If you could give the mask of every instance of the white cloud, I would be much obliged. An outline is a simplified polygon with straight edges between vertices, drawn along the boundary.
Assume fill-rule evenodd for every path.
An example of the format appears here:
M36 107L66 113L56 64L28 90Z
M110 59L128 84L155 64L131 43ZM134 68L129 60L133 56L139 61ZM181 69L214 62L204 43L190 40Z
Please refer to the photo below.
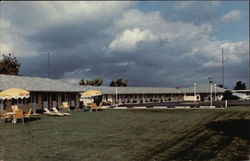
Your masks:
M149 12L147 13L135 9L124 12L123 17L114 21L114 27L109 29L108 32L112 35L114 32L119 34L115 35L113 41L109 44L109 48L115 50L132 50L138 47L138 43L142 42L142 43L151 41L153 44L161 42L177 44L185 44L185 46L193 42L193 44L197 43L201 40L206 43L210 38L209 34L213 31L211 24L207 23L202 24L198 26L191 23L185 23L180 21L174 22L168 22L162 19L159 12ZM132 28L134 30L128 30Z
M157 40L157 37L154 35L153 35L151 31L147 29L147 30L140 31L140 29L139 28L135 28L132 30L126 30L124 31L120 34L110 43L109 48L112 50L124 51L125 50L129 51L135 49L136 49L138 43L143 42L149 42Z
M166 51L163 56L167 53L169 54L174 53L177 57L179 53L180 58L185 55L189 57L192 56L199 57L199 61L202 63L202 67L218 67L221 63L221 51L218 47L219 44L224 48L225 56L225 60L227 60L227 63L240 63L245 57L248 50L249 45L247 41L231 42L225 42L217 40L213 35L211 35L213 29L211 24L205 23L200 25L195 25L191 23L185 23L180 21L174 22L170 22L163 20L158 12L148 12L146 13L138 10L129 10L124 13L122 18L118 19L114 22L114 28L111 30L118 32L118 33L108 47L114 51L128 51L128 50L132 51L138 47L145 48L150 48L150 44L153 49L153 46L158 43L162 49L165 49ZM144 43L148 41L152 42L145 45L138 46L138 43ZM128 28L135 28L132 30L128 30ZM181 52L175 52L179 50Z
M247 41L231 42L226 42L221 45L224 49L224 53L226 61L228 61L228 63L241 63L243 60L248 58L249 48L249 40L245 40Z
M223 16L222 15L221 21L227 23L237 21L241 19L242 18L242 14L241 11L237 10L232 10L226 14Z

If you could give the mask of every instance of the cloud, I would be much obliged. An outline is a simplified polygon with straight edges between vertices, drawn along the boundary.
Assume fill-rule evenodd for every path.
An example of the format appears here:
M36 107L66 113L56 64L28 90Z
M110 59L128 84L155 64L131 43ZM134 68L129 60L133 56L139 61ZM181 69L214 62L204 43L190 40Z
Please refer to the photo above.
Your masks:
M241 11L237 10L231 10L231 11L227 13L223 16L222 15L221 21L227 23L234 22L240 20L242 18L242 14Z
M140 29L139 28L135 28L132 30L126 30L124 31L120 34L109 44L109 48L112 50L122 50L120 51L129 50L127 51L132 50L136 48L138 43L143 42L152 42L156 40L157 38L156 36L152 34L150 30L146 30L140 31Z
M1 34L0 32L1 39L1 43L5 44L8 49L14 54L12 55L23 57L23 56L30 57L34 56L49 49L52 50L57 49L63 46L68 47L72 47L72 43L76 43L74 40L71 44L71 40L78 35L78 42L90 36L92 26L101 26L110 21L121 13L125 9L135 2L80 2L75 1L76 2L5 2L1 3ZM80 38L81 35L84 38ZM46 47L43 46L44 43Z
M207 77L211 75L218 82L220 77L221 50L217 46L223 47L225 55L225 70L225 75L230 76L229 80L233 80L241 78L245 81L244 74L237 69L244 69L247 64L246 58L249 51L249 45L248 40L233 42L229 40L225 41L219 41L213 33L215 27L208 21L195 21L176 16L174 19L168 19L161 11L150 11L144 12L134 7L132 2L20 2L12 3L4 2L3 13L0 18L5 22L1 24L1 50L13 52L16 54L22 63L21 74L35 76L47 77L47 52L50 51L50 73L52 78L59 79L75 84L81 79L103 78L105 86L109 84L112 79L123 78L127 80L130 86L189 86L194 82L199 83L203 83L207 82ZM192 7L190 5L180 9L174 9L187 16ZM219 4L209 3L210 8L216 8ZM211 12L203 11L210 17ZM197 16L196 9L191 12Z

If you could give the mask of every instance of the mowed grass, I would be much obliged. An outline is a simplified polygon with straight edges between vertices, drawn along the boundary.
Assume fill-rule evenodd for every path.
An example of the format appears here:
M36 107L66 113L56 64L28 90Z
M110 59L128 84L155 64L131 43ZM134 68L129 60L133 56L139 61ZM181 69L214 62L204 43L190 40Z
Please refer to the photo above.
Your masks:
M145 110L106 110L95 112L72 111L70 117L58 117L42 115L35 117L40 119L25 122L25 124L20 124L2 123L0 127L0 160L7 161L76 161L80 160L93 161L110 161L175 160L248 160L250 152L250 107L233 107L226 109L219 109L209 110L203 109L183 110L179 109L169 110L155 110L151 109Z

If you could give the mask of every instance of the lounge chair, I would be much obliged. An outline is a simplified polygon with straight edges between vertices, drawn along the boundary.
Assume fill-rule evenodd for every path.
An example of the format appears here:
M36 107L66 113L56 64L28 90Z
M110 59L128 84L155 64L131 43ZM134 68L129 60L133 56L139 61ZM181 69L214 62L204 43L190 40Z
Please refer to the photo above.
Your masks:
M101 110L102 105L102 101L97 108L97 110Z
M92 103L90 107L92 113L93 108L96 112L97 111L97 107L96 103Z
M63 114L59 113L51 112L48 108L44 108L44 110L45 112L43 113L49 116L65 116Z
M17 111L18 110L18 106L16 105L12 105L11 108L13 112Z
M17 119L21 119L23 124L24 124L24 119L23 110L19 109L20 110L16 110L15 113L13 123L16 123L17 121Z
M31 114L32 111L31 107L26 115L25 113L24 116L25 118L29 118Z
M58 108L53 107L52 110L53 108L54 113L61 114L63 114L65 116L70 116L70 113L60 112L56 109Z
M0 116L0 117L2 121L0 122L4 122L6 120L4 119L9 119L13 118L13 115L8 114L6 113L2 113Z
M70 111L70 107L68 103L69 102L62 102L62 106L60 108L64 111Z

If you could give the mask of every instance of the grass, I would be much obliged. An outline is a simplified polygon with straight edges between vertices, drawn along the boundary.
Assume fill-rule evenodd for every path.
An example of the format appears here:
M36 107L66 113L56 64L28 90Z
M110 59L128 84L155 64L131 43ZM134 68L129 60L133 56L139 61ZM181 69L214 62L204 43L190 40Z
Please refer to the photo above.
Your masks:
M7 161L69 161L74 160L99 161L125 161L178 160L248 160L250 152L250 107L232 107L234 108L209 110L204 109L200 110L195 109L193 110L155 110L151 109L145 110L105 110L98 112L94 112L72 111L70 117L56 117L43 115L37 116L37 120L28 121L24 124L19 123L15 124L7 123L0 124L0 160Z

